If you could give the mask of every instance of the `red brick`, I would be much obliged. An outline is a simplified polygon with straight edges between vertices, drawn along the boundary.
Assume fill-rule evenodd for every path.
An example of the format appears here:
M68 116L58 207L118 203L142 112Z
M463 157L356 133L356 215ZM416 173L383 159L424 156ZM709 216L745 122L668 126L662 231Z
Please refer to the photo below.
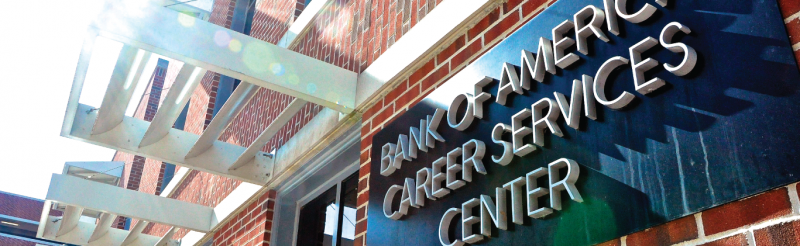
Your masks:
M615 239L602 243L596 245L598 246L620 246L621 244L621 243L620 239Z
M696 223L694 216L689 216L674 220L665 224L658 226L639 232L629 235L626 240L627 244L632 245L670 245L697 238L698 234Z
M438 63L441 63L452 56L453 54L464 46L466 42L464 36L459 36L461 37L456 38L453 43L452 43L438 54L437 55L437 59ZM416 82L415 79L414 82Z
M786 24L787 30L792 44L796 44L796 43L800 42L800 18L793 20Z
M366 163L370 157L369 154L371 153L368 151L364 151L366 152L361 153L360 158L360 163L359 161L360 165L362 163Z
M364 221L357 222L355 230L355 233L358 234L366 231L367 229L367 220L362 220Z
M407 105L410 103L420 94L420 89L421 83L417 83L412 87L407 90L404 94L399 97L395 103L396 107L401 108L407 106L410 108L414 105Z
M364 236L360 236L356 237L356 238L354 242L354 246L364 246ZM412 11L415 12L417 11Z
M369 197L369 192L364 193L358 194L357 198L357 202L358 206L359 206L366 203L368 201Z
M367 148L372 145L372 136L376 133L372 132L374 133L364 136L362 136L361 144L361 148L362 150Z
M519 15L515 13L512 13L508 15L497 24L484 34L484 43L488 43L496 39L501 36L504 32L508 30L519 21Z
M372 121L373 123L373 129L377 128L379 126L388 119L395 113L394 106L394 104L389 103L384 107L383 111L382 111L375 116Z
M787 18L792 15L796 13L800 12L800 1L794 0L778 0L778 2L783 18Z
M400 82L398 86L391 91L384 97L384 101L386 102L390 102L394 101L397 97L404 93L408 87L408 81L402 81L404 82Z
M431 60L417 70L411 75L410 74L409 80L411 84L415 83L419 81L427 75L436 67L435 61L436 60L432 59Z
M448 76L449 72L449 68L448 64L443 64L443 65L423 80L420 82L422 90L423 89L424 90L433 86L437 85L438 82L442 79ZM462 50L462 54L465 51L467 50Z
M704 225L705 235L711 235L759 222L787 215L791 212L791 206L788 195L787 189L783 187L749 198L724 205L723 206L711 209L702 213L702 220Z
M455 67L460 65L467 61L470 57L479 52L483 46L481 41L479 40L475 40L464 49L462 50L457 54L451 58L450 63L451 64ZM427 87L423 86L422 89L424 90L430 87Z
M800 221L792 221L771 226L754 231L754 238L756 242L756 245L762 246L781 245L796 245L800 240Z
M356 215L357 220L359 220L366 217L366 207L359 207L357 211L357 217Z
M530 0L522 4L522 12L523 16L527 16L526 17L532 13L547 2L546 0Z
M359 174L359 178L363 178L364 177L368 174L370 173L371 163L369 162L360 167ZM368 150L367 152L369 152Z
M498 20L500 16L500 7L491 12L477 23L467 32L467 36L469 40L472 40L479 36L479 35Z
M744 246L748 245L747 239L745 234L736 234L736 235L720 239L700 245L701 246L733 246L737 245Z
M515 8L520 4L526 0L508 0L508 2L504 3L503 7L504 9L504 13L507 13Z
M367 110L366 110L362 116L362 119L369 119L376 114L382 109L384 104L382 99L377 102L377 103Z

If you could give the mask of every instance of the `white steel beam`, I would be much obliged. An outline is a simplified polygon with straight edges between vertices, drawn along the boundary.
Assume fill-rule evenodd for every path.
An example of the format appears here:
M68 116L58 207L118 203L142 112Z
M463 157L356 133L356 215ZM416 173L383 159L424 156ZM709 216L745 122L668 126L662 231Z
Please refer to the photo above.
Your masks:
M103 237L107 235L111 225L118 216L113 214L107 213L102 213L97 224L88 241L88 243L94 242Z
M188 158L195 157L208 150L221 135L227 127L245 107L251 98L255 95L259 88L258 86L248 83L243 81L234 91L227 101L213 119L186 156Z
M109 131L121 123L130 100L143 72L145 65L148 61L151 53L129 45L124 45L120 52L119 57L113 71L111 79L98 114L98 119L93 129L93 134L97 134Z
M142 234L142 232L149 222L140 220L135 224L133 228L129 229L131 230L119 246L124 246L135 245L137 244L134 244L139 238Z
M279 47L289 48L293 48L301 41L296 37L301 37L308 32L315 22L316 19L321 10L331 2L331 0L315 0L317 1L312 1L305 7L301 13L293 22L289 28L278 42Z
M179 230L173 226L174 227L170 227L166 234L159 240L158 241L155 246L166 246L168 245L170 240L172 240L172 235L175 235L175 231Z
M177 77L164 100L157 111L138 147L148 146L161 140L167 135L187 103L192 93L200 82L205 73L205 69L187 64L184 64L179 72Z
M174 234L177 229L176 227L171 227L165 235L161 237L161 239L154 245L157 246L167 246Z
M96 135L91 135L91 128L97 116L96 110L87 105L79 104L73 122L72 128L67 137L157 160L219 175L256 184L264 185L271 178L272 166L272 160L267 158L259 161L257 165L249 165L233 170L228 170L236 159L245 151L245 147L240 146L220 141L216 141L212 147L199 156L187 159L185 157L193 145L198 140L199 136L195 134L172 128L162 140L147 146L139 148L139 142L143 137L150 123L143 120L125 116L122 124L108 132Z
M71 205L67 205L63 215L61 223L56 234L56 238L62 236L74 230L77 226L83 211L82 207L73 206ZM76 188L75 186L71 188Z
M248 147L236 160L228 170L236 170L242 167L247 166L255 161L258 153L270 139L272 139L283 126L287 124L292 117L304 107L307 102L296 97L273 121ZM269 158L274 160L274 156Z
M101 11L91 24L102 36L130 45L172 58L228 76L346 113L352 112L355 106L356 86L356 73L225 28L162 7L146 1L106 0ZM218 36L229 37L221 41L214 38Z
M366 110L365 107L371 104L370 102L382 98L393 86L383 86L388 83L390 84L408 75L416 67L428 61L429 54L435 54L435 49L451 42L462 30L480 19L506 0L459 0L457 1L442 1L402 37L358 76L358 83L356 105L361 110Z
M109 228L106 235L92 242L87 241L90 236L97 227L94 223L80 221L76 229L69 233L60 237L56 238L55 234L62 221L59 216L50 216L46 214L39 226L40 234L37 234L37 238L40 238L69 244L78 245L101 246L116 246L121 245L125 238L129 235L129 231L113 228ZM139 234L138 240L134 241L132 245L141 246L152 246L159 242L160 237L144 234ZM168 240L166 245L171 246L177 246L181 244L176 240ZM46 213L49 212L49 207L46 207Z
M191 203L162 197L114 186L82 179L76 177L58 174L53 174L47 195L46 200L72 206L110 213L122 216L138 219L142 221L148 221L204 232L210 231L218 222L212 208ZM87 237L86 242L91 238Z

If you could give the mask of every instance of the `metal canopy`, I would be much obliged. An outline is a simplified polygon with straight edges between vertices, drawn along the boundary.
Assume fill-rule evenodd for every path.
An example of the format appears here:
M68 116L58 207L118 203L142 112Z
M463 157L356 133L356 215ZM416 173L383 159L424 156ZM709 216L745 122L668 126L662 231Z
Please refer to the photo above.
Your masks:
M177 241L170 239L176 228L183 228L203 232L209 232L218 222L215 214L212 208L191 203L126 189L112 185L68 175L53 174L40 221L37 237L50 240L79 245L180 245ZM149 222L153 222L173 226L164 237L157 237L141 233ZM129 231L109 227L118 216L123 216L141 220ZM50 216L50 210L54 207L63 211L63 216ZM97 224L81 220L82 216L97 219Z
M351 113L355 107L356 73L338 67L160 6L147 1L106 0L101 11L91 25L80 55L62 129L62 136L182 166L260 185L266 184L272 177L275 155L259 151L308 101L344 113ZM212 71L243 81L201 136L171 128L207 70ZM271 89L297 98L250 146L240 146L220 141L219 137L242 110L260 87ZM145 65L152 55L161 55L185 62L151 122L126 116L125 112L142 77L147 78L154 71L145 71ZM97 108L79 103L95 43L98 35L123 44L101 105Z

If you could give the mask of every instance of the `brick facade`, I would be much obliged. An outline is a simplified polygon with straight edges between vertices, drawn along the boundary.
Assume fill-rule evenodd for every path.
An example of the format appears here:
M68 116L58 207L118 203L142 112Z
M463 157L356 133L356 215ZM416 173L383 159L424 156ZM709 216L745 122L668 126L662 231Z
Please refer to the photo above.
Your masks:
M4 192L0 192L0 214L7 216L19 218L34 221L39 221L41 217L44 206L44 201L21 196ZM55 216L61 216L62 212L54 210L50 210L50 215Z
M448 79L556 0L509 0L490 12L471 28L460 33L454 41L430 56L430 60L400 82L383 98L363 112L358 204L355 245L364 245L367 231L366 209L369 195L370 159L372 136L395 118L412 107ZM300 37L297 45L289 48L305 55L357 72L363 71L438 4L442 0L334 0L324 7L307 33ZM683 218L605 243L609 245L652 245L688 242L724 245L758 242L762 245L779 244L796 240L799 215L796 184L795 184ZM270 191L257 200L245 205L245 209L214 232L214 245L269 245L276 191ZM294 98L262 88L218 140L244 146L249 145ZM278 42L298 13L302 0L258 0L251 36L273 43ZM217 205L242 182L198 171L191 171L184 182L174 190L172 198L213 207ZM220 75L209 71L191 96L185 131L200 134L211 121ZM320 106L309 103L261 150L268 151L280 147L320 111ZM779 0L796 56L800 60L800 3L795 0ZM216 0L209 22L230 28L235 0ZM162 236L169 227L153 224L144 233ZM182 229L173 237L177 239L182 237L189 231ZM159 186L148 181L148 185Z
M0 235L0 245L9 246L35 246L38 245L34 242L24 240L16 238Z
M213 239L215 246L222 245L243 245L241 246L269 245L271 237L276 195L276 191L270 191L260 196L258 200L253 202L244 210L215 232Z
M415 105L449 78L496 44L511 32L525 23L556 0L509 0L501 6L497 8L428 62L363 114L362 119L361 161L356 234L356 245L365 245L365 238L368 231L366 212L369 194L370 156L372 136L395 118ZM711 245L740 245L755 241L757 245L787 245L796 243L799 234L795 226L800 225L797 207L790 204L798 204L796 193L796 183L786 187L781 188L690 216L672 221L659 226L605 243L602 245L669 245L682 242ZM792 0L778 0L784 18L796 58L800 61L800 2Z

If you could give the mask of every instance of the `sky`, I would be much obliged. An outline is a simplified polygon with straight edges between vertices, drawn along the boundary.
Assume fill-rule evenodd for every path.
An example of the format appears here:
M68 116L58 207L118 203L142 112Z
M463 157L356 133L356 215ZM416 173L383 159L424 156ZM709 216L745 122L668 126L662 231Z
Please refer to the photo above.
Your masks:
M115 151L105 148L61 137L60 132L74 74L83 39L91 18L91 9L96 8L103 0L43 0L39 1L7 1L0 16L0 77L1 85L0 104L4 111L0 120L0 190L44 200L53 173L61 173L65 161L110 161ZM83 91L88 95L100 95L100 101L105 90L104 86L94 86ZM210 8L212 0L199 0L194 4ZM114 56L101 58L114 60Z

